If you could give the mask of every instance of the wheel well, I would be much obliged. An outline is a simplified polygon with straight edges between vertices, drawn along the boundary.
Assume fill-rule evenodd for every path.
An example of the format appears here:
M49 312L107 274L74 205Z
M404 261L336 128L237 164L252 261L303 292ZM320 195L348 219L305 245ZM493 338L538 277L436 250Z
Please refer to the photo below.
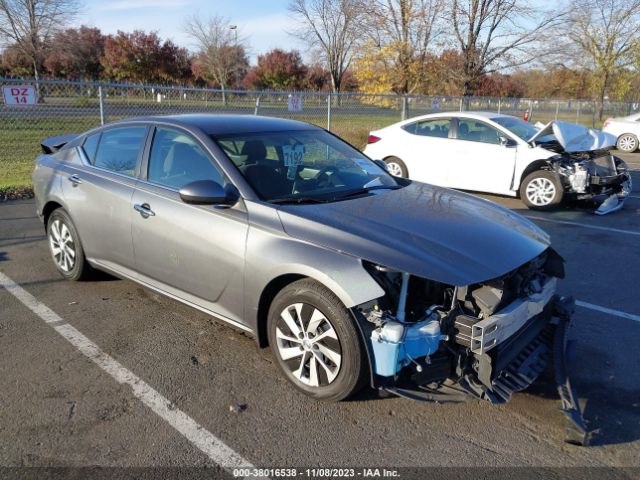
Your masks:
M42 212L43 214L45 230L47 225L49 217L50 217L51 213L57 209L62 207L63 206L54 201L49 201L44 207Z
M268 346L267 323L268 314L271 303L277 294L288 285L296 281L307 277L297 274L287 274L277 277L270 281L264 289L260 297L257 316L257 337L258 345L263 348Z
M551 170L548 161L544 160L537 160L528 165L527 167L523 172L519 180L517 191L519 196L520 188L524 179L531 173L538 170Z

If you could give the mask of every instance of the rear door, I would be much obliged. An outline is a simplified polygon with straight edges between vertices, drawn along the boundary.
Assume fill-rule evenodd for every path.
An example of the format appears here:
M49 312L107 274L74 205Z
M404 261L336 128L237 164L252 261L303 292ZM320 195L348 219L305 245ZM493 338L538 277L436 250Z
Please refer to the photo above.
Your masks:
M136 268L142 280L170 294L235 321L241 322L243 284L245 247L248 225L247 214L242 201L231 207L192 205L181 202L178 189L191 182L198 180L213 180L223 185L227 181L217 163L200 142L187 131L166 127L156 127L149 150L147 166L133 196L132 207L133 217L133 240Z
M515 144L506 146L500 144L500 138L507 135L484 121L468 118L459 118L452 147L451 160L448 164L447 182L449 187L467 190L508 194L511 187L515 166L517 151Z
M87 257L107 267L126 271L132 275L134 267L133 248L131 234L131 222L132 218L131 201L137 179L143 148L148 131L148 125L134 125L107 129L87 137L80 148L83 165L73 165L69 163L64 165L63 193L67 207L77 229Z
M416 122L405 125L401 128L406 132L398 143L399 156L407 166L409 177L418 181L443 186L447 186L447 164L451 142L449 138L451 130L451 118L436 118Z

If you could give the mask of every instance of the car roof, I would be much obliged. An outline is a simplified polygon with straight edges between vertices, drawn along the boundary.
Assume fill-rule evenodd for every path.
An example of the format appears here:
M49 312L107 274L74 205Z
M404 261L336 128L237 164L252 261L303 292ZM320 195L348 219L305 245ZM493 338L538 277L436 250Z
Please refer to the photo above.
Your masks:
M511 116L495 112L481 111L441 111L443 112L432 113L425 115L414 117L407 120L414 120L424 118L441 117L443 116L461 118L459 117L482 119L490 119L502 117L509 117Z
M244 114L180 114L131 118L115 123L146 122L171 124L198 128L207 134L216 136L221 135L282 131L319 129L320 128L300 121L279 118Z

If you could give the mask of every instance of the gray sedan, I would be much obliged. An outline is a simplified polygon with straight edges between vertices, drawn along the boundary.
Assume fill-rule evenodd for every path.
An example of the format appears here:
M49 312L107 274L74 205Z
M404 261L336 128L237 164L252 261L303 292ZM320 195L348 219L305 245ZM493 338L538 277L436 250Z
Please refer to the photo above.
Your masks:
M471 396L499 404L508 401L513 393L527 388L553 360L565 411L574 422L581 443L588 438L565 373L564 350L572 303L556 294L556 281L564 276L563 261L549 245L549 236L526 219L493 203L465 194L388 175L384 166L323 129L296 121L252 116L187 115L135 119L112 124L78 135L46 139L33 175L38 211L46 228L52 258L61 275L70 280L86 279L97 269L137 282L253 334L260 346L270 346L283 373L297 389L318 399L341 400L358 391L365 384L413 399L434 400Z

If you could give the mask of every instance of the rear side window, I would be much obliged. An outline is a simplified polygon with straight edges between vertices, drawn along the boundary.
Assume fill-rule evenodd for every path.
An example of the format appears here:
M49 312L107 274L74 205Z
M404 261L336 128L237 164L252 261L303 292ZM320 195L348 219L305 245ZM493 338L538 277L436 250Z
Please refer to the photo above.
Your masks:
M145 140L147 127L145 126L116 128L107 130L102 133L93 165L103 169L130 176L134 176L136 168L138 157Z
M95 155L98 144L100 137L100 133L96 133L87 137L83 143L82 148L87 158L92 165L95 159Z
M199 180L212 180L222 185L224 184L222 174L214 165L211 158L191 136L181 131L164 128L157 128L152 144L148 169L148 181L160 185L175 189L179 189L191 182Z
M432 119L406 125L401 128L412 134L420 136L447 138L449 133L451 123L450 119Z

